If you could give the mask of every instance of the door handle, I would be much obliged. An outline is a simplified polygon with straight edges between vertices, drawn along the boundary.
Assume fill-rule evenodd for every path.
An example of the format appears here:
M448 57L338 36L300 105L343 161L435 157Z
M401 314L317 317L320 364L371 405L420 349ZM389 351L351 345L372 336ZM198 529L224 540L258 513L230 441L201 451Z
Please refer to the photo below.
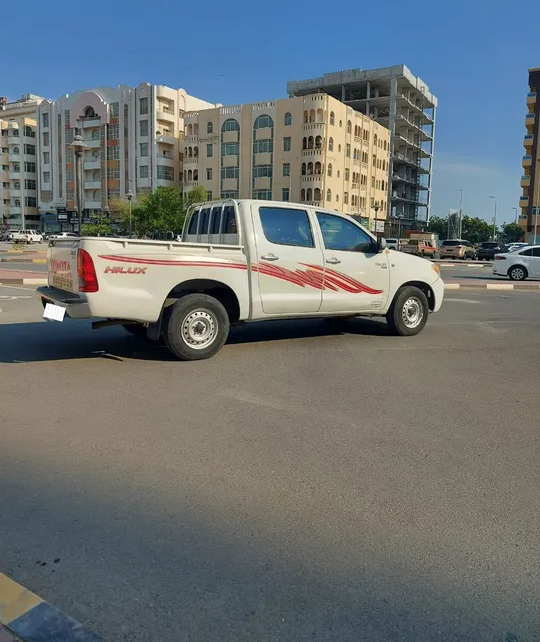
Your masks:
M341 263L341 261L335 257L333 257L331 258L326 260L326 263L335 265Z
M275 261L279 259L279 257L275 256L275 255L271 253L269 254L268 254L261 256L261 259L268 261Z

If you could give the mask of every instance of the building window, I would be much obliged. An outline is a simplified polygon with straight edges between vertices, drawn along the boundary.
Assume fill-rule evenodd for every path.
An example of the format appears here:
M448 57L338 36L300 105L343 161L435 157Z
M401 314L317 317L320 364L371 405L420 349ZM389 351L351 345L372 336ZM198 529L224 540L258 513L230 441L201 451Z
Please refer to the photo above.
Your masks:
M25 162L25 172L31 173L35 173L36 171L36 163L34 162Z
M148 135L148 120L143 120L139 121L140 132L140 136L143 137L147 137Z
M290 199L290 192L289 188L282 188L282 201L288 202Z
M339 194L336 194L336 202L339 202Z
M345 171L344 177L345 181L349 181L349 169L347 168L343 171ZM354 178L354 173L353 176Z
M348 120L347 123L347 133L349 133L350 135L351 131L352 125L350 120Z
M36 148L35 145L27 144L25 144L24 147L24 152L25 154L35 156L35 152Z
M119 160L120 156L120 148L119 146L115 146L113 147L108 147L107 150L107 159L110 160ZM94 158L91 160L98 160L98 158Z
M120 172L119 168L107 168L107 179L111 179L115 180L120 178ZM99 170L94 170L92 180L95 181L100 181L101 179L101 175Z
M222 131L225 132L236 131L240 131L240 127L238 122L234 119L228 119L223 123L222 127Z
M339 126L341 129L342 125L342 120L340 120L339 122Z
M231 178L239 178L239 168L238 166L234 166L232 167L223 167L221 170L221 177L222 179Z
M19 147L13 147L12 152L12 154L17 155L21 154L20 153L20 151Z
M211 190L207 190L207 201L211 201L212 199L212 192Z
M305 190L306 189L302 188L300 194L300 198L301 202L304 202L305 200Z
M207 180L212 180L212 168L207 168L206 171L206 176Z
M119 102L115 102L111 103L109 108L110 116L113 118L118 118L119 114Z
M321 149L322 147L322 137L319 135L315 137L315 149Z
M148 99L149 98L145 97L144 98L140 98L139 104L140 106L139 111L140 115L143 115L148 114Z
M49 113L45 112L46 113L42 113L42 124L43 128L48 128L49 126Z
M348 192L344 192L343 197L343 202L344 204L348 204Z
M328 148L330 152L332 152L334 147L334 142L332 137L330 137L329 140Z
M330 178L332 175L333 167L331 163L329 163L328 166L327 170L327 174Z
M212 134L213 132L213 124L212 122L208 122L207 125L207 134Z
M331 190L329 189L327 189L326 199L329 203L331 200Z
M25 179L25 189L32 190L36 190L37 188L37 183L35 179Z
M107 132L107 139L110 140L118 139L119 137L119 127L118 123L113 125L109 125Z
M270 189L255 189L254 191L253 189L253 194L252 198L259 200L272 200L272 190Z
M332 127L335 123L335 115L333 111L331 111L330 114L330 125L332 125Z
M292 118L291 113L287 112L284 117L284 125L287 126L291 125L292 123Z
M290 150L291 152L291 137L284 137L283 142L283 151L289 152Z
M255 140L253 144L253 154L262 153L269 153L273 152L273 139L263 139L261 140Z
M283 168L283 172L282 175L286 177L289 177L290 175L290 163L283 163L282 170Z
M321 201L321 192L320 188L316 188L314 189L314 193L313 195L314 201L319 202Z
M43 145L44 147L48 147L50 144L50 136L49 132L44 132L43 135Z
M213 144L207 144L206 149L207 147L207 157L213 157ZM209 124L211 124L210 122Z
M163 180L174 181L174 168L166 166L158 165L157 168L157 180Z
M140 156L143 157L148 157L148 143L140 143Z
M28 207L34 208L37 207L37 201L36 197L25 197L25 206Z
M239 144L240 143L237 142L233 143L222 143L222 148L221 152L222 156L240 155L239 154Z
M351 148L350 144L347 143L346 146L346 157L350 157L351 152Z

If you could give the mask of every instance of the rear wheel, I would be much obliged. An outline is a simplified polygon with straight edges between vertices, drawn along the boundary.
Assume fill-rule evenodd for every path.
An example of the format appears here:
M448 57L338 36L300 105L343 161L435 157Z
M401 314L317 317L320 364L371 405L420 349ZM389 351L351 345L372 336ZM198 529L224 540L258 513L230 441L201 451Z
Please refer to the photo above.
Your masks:
M528 275L526 268L520 265L515 265L508 270L508 275L511 280L525 280Z
M418 334L426 324L429 311L428 301L425 295L420 289L413 286L405 286L398 291L392 304L386 316L387 322L393 333L402 336L412 336Z
M211 296L200 293L185 295L174 303L167 311L163 331L165 342L169 350L178 358L186 361L207 359L213 356L222 348L228 337L230 324L228 314L221 302Z

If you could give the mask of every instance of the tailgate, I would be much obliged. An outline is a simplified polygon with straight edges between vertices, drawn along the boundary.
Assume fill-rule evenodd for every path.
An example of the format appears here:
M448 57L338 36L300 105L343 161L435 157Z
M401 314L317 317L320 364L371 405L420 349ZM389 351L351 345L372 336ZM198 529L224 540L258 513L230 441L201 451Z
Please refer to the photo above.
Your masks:
M79 239L68 239L64 240L52 240L49 245L47 257L48 280L48 284L58 288L67 292L77 293L79 289L77 263L77 255L79 243Z

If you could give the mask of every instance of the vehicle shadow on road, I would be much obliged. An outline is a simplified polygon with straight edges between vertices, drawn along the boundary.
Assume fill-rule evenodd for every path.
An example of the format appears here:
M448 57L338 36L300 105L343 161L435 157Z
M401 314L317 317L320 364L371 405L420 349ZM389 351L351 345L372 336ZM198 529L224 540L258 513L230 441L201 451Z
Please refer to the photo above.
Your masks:
M125 360L176 361L175 357L162 345L150 341L137 339L128 334L121 328L114 327L93 331L89 323L69 320L63 323L26 323L0 324L0 363L16 363L96 358L120 361ZM258 322L232 328L227 345L235 345L274 341L282 341L334 336L345 334L363 336L383 336L389 334L385 321L355 318L350 320L330 319L314 319Z

